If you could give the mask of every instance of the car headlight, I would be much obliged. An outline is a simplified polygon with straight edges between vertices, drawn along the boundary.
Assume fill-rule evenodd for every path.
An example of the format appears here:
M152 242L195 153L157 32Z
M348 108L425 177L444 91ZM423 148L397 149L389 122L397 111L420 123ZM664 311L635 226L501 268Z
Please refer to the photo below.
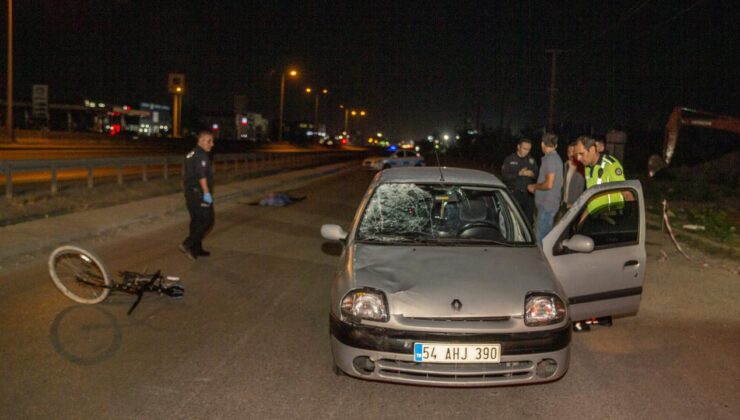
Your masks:
M558 323L564 319L566 315L566 310L565 305L559 297L549 294L530 294L525 301L525 308L524 321L526 326L540 326Z
M387 308L386 298L384 293L370 288L354 290L346 294L341 303L341 313L347 317L357 319L363 319L375 321L387 322L389 318Z

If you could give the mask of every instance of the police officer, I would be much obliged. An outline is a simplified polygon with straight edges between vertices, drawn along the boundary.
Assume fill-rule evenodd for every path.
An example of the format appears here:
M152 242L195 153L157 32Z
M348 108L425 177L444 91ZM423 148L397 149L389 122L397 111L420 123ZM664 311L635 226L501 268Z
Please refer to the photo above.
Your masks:
M185 156L185 178L184 182L186 203L191 219L189 229L189 236L180 244L179 249L189 258L194 260L198 257L208 257L210 253L202 248L202 241L205 235L214 223L214 215L212 191L213 187L213 174L211 161L209 155L214 143L214 138L211 132L203 131L198 134L197 146Z
M518 141L516 152L506 157L502 166L502 177L504 182L510 190L524 212L530 224L533 223L534 211L534 195L528 191L527 187L537 179L538 173L538 166L534 158L529 155L532 147L532 140L525 138Z
M624 171L620 162L614 157L610 155L599 151L598 141L588 136L581 136L576 140L575 147L575 154L578 159L585 167L585 172L586 188L610 182L625 181ZM621 192L616 192L591 200L588 205L588 214L596 214L605 210L609 211L623 208L625 197Z
M603 152L603 146L599 146L599 141L589 136L581 136L575 142L575 156L584 165L585 173L586 188L589 188L611 182L625 181L625 177L622 165L616 158ZM606 223L615 224L611 216L623 209L625 200L630 201L635 199L628 191L609 193L592 199L588 202L587 211L582 214L581 223L590 215L594 216ZM578 321L573 324L574 331L589 331L591 323L611 326L612 322L611 316L585 321Z

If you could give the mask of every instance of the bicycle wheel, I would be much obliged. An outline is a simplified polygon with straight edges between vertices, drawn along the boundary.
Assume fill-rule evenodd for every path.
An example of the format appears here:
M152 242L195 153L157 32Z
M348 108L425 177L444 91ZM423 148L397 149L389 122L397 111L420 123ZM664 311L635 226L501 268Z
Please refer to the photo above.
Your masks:
M50 256L48 262L50 275L57 288L69 298L77 302L87 304L95 304L105 300L110 293L111 281L101 259L91 252L72 245L64 245L55 249Z

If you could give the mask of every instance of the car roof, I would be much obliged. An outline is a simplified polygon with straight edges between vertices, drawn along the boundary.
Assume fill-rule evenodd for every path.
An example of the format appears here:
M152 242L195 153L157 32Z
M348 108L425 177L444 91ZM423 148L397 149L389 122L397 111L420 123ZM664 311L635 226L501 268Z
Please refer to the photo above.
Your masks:
M391 183L396 182L402 182L437 183L441 182L453 184L466 184L487 185L499 187L505 187L502 181L494 175L485 171L462 168L440 167L415 167L393 168L386 169L380 172L377 182L382 183L387 182ZM443 175L445 181L441 181L441 174Z

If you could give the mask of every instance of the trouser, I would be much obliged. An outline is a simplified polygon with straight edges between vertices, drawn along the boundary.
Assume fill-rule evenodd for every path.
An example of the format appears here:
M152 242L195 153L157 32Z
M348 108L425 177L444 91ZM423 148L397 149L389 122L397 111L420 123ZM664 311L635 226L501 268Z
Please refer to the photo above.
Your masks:
M513 190L512 193L515 199L519 204L523 211L530 225L534 223L534 196L526 190Z
M186 188L185 195L186 203L191 219L189 227L189 235L182 244L195 253L202 250L202 241L207 232L212 226L214 222L214 213L213 204L209 204L202 201L202 194L199 188Z
M549 210L537 205L537 222L535 226L535 232L537 244L541 247L543 238L553 229L554 223L554 218L557 210Z

